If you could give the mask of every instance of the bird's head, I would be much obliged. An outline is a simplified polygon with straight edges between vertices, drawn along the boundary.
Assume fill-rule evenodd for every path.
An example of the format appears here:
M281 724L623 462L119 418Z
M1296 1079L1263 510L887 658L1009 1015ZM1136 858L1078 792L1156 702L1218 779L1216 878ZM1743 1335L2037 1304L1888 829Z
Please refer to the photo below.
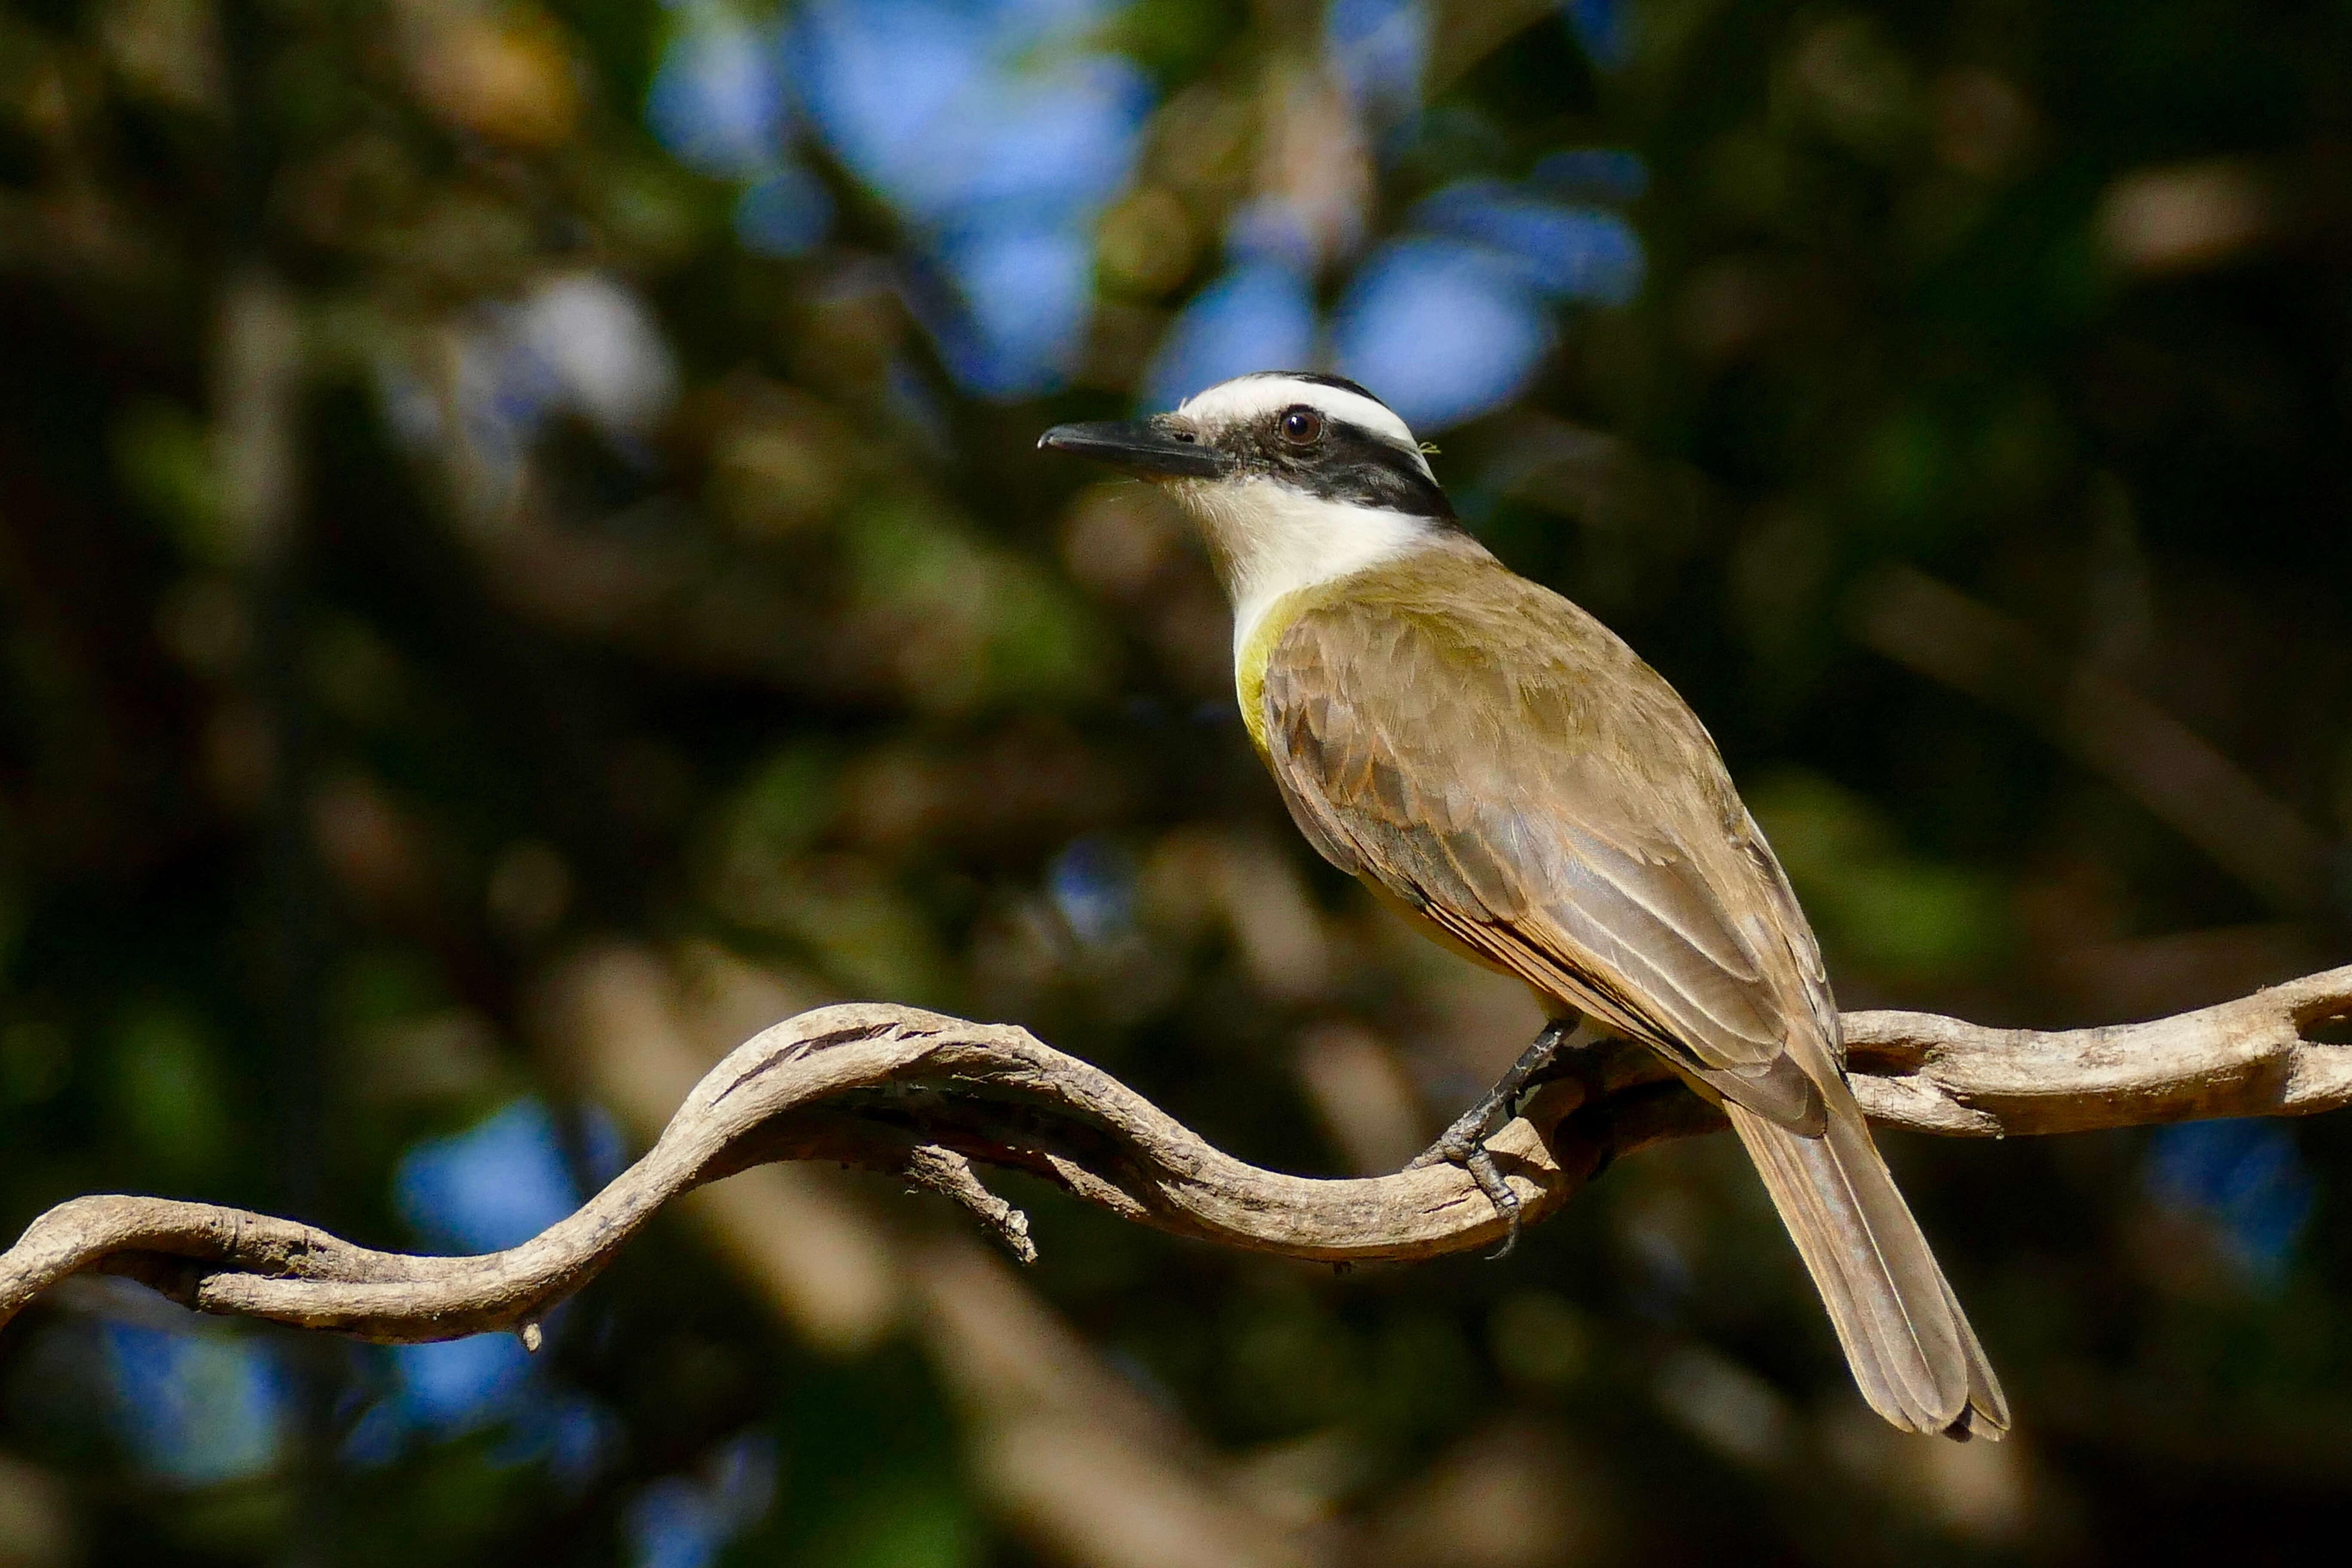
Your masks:
M1040 447L1087 457L1160 486L1200 526L1218 571L1243 617L1285 592L1371 566L1457 531L1458 524L1421 447L1404 422L1372 394L1351 381L1307 373L1255 373L1219 384L1183 402L1175 411L1133 421L1057 426L1040 437Z

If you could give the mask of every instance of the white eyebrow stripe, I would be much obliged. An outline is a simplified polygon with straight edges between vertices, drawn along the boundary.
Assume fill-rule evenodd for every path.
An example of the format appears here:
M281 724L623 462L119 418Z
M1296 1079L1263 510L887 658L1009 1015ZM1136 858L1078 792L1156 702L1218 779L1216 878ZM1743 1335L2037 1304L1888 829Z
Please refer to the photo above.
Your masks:
M1387 439L1412 454L1425 475L1432 473L1408 426L1392 411L1374 399L1337 387L1280 375L1246 375L1214 385L1183 402L1176 411L1210 426L1246 423L1297 405L1313 406L1328 417L1363 428Z

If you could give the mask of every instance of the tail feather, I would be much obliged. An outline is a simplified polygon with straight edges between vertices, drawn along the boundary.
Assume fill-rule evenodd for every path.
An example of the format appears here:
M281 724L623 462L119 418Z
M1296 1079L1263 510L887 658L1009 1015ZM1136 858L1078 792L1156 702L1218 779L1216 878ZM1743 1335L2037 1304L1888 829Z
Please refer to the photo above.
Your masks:
M1999 1438L2009 1427L2008 1405L1980 1345L1895 1184L1850 1096L1832 1089L1824 1134L1803 1137L1729 1101L1724 1106L1817 1286L1861 1391L1874 1410L1900 1428L1954 1436Z
M2011 1417L2008 1402L1976 1333L1946 1281L1944 1289L1955 1321L1960 1332L1969 1376L1969 1404L1957 1424L1948 1433L1957 1438L1980 1437L1997 1442L2010 1428Z

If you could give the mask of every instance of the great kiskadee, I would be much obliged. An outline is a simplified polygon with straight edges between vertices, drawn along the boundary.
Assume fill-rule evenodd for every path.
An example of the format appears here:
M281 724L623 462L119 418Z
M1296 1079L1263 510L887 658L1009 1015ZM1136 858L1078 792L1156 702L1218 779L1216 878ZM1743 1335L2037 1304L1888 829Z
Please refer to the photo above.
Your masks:
M1727 1114L1815 1281L1863 1394L1894 1426L1959 1437L2003 1434L2008 1406L1981 1347L1875 1148L1846 1080L1840 1022L1815 938L1772 851L1737 794L1707 731L1674 689L1612 633L1572 603L1507 569L1463 529L1406 424L1362 386L1332 376L1275 372L1239 377L1140 422L1057 426L1039 445L1097 459L1160 485L1197 524L1234 612L1235 677L1242 716L1297 826L1323 857L1367 884L1442 942L1528 984L1558 1022L1521 1062L1521 1078L1559 1043L1571 1018L1647 1046ZM1480 1145L1500 1118L1493 1097L1434 1151L1471 1166L1500 1207L1515 1204Z

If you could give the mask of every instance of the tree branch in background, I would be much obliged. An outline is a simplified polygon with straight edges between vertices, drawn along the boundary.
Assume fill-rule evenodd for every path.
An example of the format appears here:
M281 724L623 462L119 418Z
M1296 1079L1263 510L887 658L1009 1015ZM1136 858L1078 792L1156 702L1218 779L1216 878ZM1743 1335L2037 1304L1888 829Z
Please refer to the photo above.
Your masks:
M1854 629L1865 644L1917 672L2025 718L2085 765L2109 777L2246 886L2285 912L2305 917L2327 915L2330 897L2321 869L2333 862L2330 846L2300 816L2229 757L2147 699L2095 666L2070 664L2022 624L1915 570L1893 566L1870 578L1855 595Z
M252 1316L395 1343L511 1330L534 1343L541 1317L587 1282L665 1203L691 1189L771 1161L831 1160L891 1173L957 1200L1019 1256L1031 1257L1024 1216L981 1184L975 1165L1028 1170L1120 1216L1220 1245L1330 1261L1418 1258L1491 1245L1504 1226L1466 1173L1443 1166L1361 1180L1309 1179L1261 1170L1223 1154L1116 1079L1008 1025L982 1025L889 1004L853 1004L810 1010L756 1035L701 1078L648 1153L573 1215L517 1248L480 1257L436 1258L373 1251L298 1223L213 1205L127 1195L77 1198L41 1215L0 1259L0 1322L57 1281L88 1269L128 1275L200 1311ZM2154 1022L2062 1032L1990 1029L1932 1015L1877 1011L1847 1016L1854 1088L1880 1124L1967 1137L2059 1132L2218 1117L2308 1113L2352 1103L2352 1047L2314 1038L2324 1025L2352 1016L2352 966L2302 978L2236 1001ZM1498 1163L1533 1220L1563 1204L1609 1157L1721 1125L1717 1111L1681 1088L1650 1053L1630 1046L1595 1056L1580 1079L1550 1084L1494 1142Z

